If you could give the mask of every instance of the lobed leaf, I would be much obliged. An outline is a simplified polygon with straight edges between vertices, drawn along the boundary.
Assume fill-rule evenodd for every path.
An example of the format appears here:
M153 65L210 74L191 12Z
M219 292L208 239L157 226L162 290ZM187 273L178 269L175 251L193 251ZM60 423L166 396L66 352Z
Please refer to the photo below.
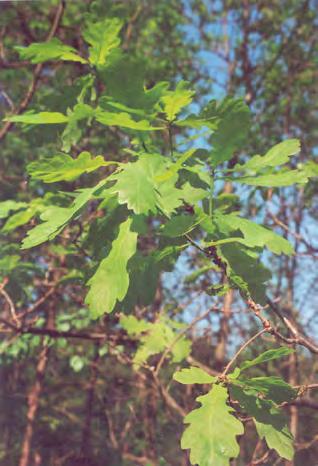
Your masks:
M113 242L110 252L106 258L101 261L95 273L87 283L90 288L85 301L89 307L93 318L97 318L106 313L112 312L117 301L121 302L124 298L128 290L129 284L129 275L127 271L127 265L130 258L135 254L137 245L137 233L131 230L132 219L130 217L120 225L117 238Z
M234 458L238 456L239 452L239 446L235 436L242 435L244 431L243 424L231 414L234 410L227 404L228 397L228 393L226 388L220 385L215 384L210 392L203 396L198 397L197 401L201 403L201 407L192 411L185 417L184 422L190 424L185 431L181 440L181 449L190 449L190 460L192 465L207 466L215 465L222 466L229 466L230 458Z
M78 56L78 51L72 47L64 44L57 38L53 38L49 41L38 43L33 43L27 47L19 46L15 47L19 54L21 59L28 60L35 64L44 62L49 61L54 61L58 60L78 62L84 64L88 61L79 55Z
M211 384L216 382L217 378L212 376L206 372L202 369L198 367L191 366L190 368L185 368L178 371L173 374L173 379L182 384Z
M47 183L51 183L59 181L70 181L74 180L84 173L89 173L103 166L107 166L111 164L117 164L117 162L106 162L101 154L93 159L89 152L85 151L80 153L76 159L74 159L68 155L64 154L60 154L30 163L27 167L27 171L31 177L42 180Z

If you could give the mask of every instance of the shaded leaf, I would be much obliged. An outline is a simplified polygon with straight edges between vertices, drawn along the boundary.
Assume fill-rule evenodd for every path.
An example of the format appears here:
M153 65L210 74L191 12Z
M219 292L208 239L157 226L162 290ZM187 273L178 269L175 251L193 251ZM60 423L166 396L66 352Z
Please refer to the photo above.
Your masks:
M268 350L262 353L255 358L256 359L244 361L240 366L241 371L245 370L256 365L261 364L268 361L277 359L289 355L294 352L294 349L286 347L281 347L269 350Z
M117 238L113 242L110 252L106 258L101 261L95 273L87 283L90 288L85 301L90 308L93 318L97 318L106 313L110 313L113 309L117 301L121 302L124 298L127 292L129 284L129 275L127 271L127 264L130 258L135 254L137 245L137 233L131 231L132 218L128 218L125 222L120 225Z

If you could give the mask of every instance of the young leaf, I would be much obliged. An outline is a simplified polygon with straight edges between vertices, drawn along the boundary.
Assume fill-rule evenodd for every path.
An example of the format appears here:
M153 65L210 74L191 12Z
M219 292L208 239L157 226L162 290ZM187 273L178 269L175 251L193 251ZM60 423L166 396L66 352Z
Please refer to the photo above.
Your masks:
M150 328L152 324L142 319L138 319L134 316L130 315L131 316L122 315L120 319L120 323L123 328L125 329L129 336L130 335L138 335L146 331Z
M258 435L261 439L265 438L267 444L270 449L274 449L280 456L288 460L292 460L294 453L293 441L293 437L286 425L281 430L275 429L271 424L265 424L258 422L254 420Z
M155 156L148 155L150 156L141 156L136 162L124 164L121 171L111 177L116 180L116 183L112 189L112 192L118 193L118 199L120 204L126 203L128 208L133 210L137 214L146 214L149 212L156 213L159 200L159 194L156 188L156 184L153 177L154 166L157 165L160 160Z
M59 181L71 181L77 178L84 173L89 173L103 166L106 166L111 164L115 164L118 162L106 162L101 154L93 159L89 152L85 151L80 153L76 159L74 159L68 155L64 154L60 154L30 163L27 167L27 171L31 177L42 180L47 183L51 183Z
M117 126L134 130L141 131L146 131L161 130L163 127L152 127L148 120L142 120L136 121L127 113L123 112L119 113L104 111L99 108L96 112L96 120L104 125L111 126Z
M286 347L281 347L274 349L268 350L262 353L254 359L252 360L247 360L243 362L240 366L240 370L242 371L259 364L261 364L268 361L277 359L283 357L284 357L294 352L294 349Z
M95 273L88 282L90 288L85 301L90 308L93 318L97 318L106 313L111 313L117 301L121 302L124 298L127 292L129 284L129 275L127 271L127 264L130 258L135 254L137 245L137 233L131 231L132 218L128 218L125 222L120 225L117 238L113 241L111 250L108 256L101 261Z
M282 187L289 186L297 184L306 184L310 175L306 170L299 170L295 169L286 171L284 170L266 174L258 176L247 176L234 178L232 179L241 184L245 184L253 186L268 187Z
M14 47L19 53L21 59L26 60L30 60L33 64L42 63L48 61L54 61L58 60L79 62L85 64L83 63L87 63L87 60L78 55L77 50L70 46L63 44L60 40L56 38L52 38L50 41L38 43L33 43L27 47L19 46Z
M242 165L236 165L235 168L237 170L248 170L257 171L263 168L272 167L276 167L283 164L287 162L291 156L297 154L300 150L300 141L297 139L290 139L282 142L276 145L269 150L264 156L256 155L250 159Z
M32 110L21 115L16 115L10 116L4 119L4 121L9 121L17 123L34 124L56 124L65 123L68 121L68 117L62 113L56 112L44 112L34 113Z
M95 115L95 109L89 105L82 102L77 103L72 110L68 109L67 115L68 119L67 124L63 132L62 136L62 140L63 144L62 149L63 151L68 152L72 146L77 144L80 139L82 135L83 130L79 127L79 122L83 120L88 120L89 125L91 120Z
M83 34L84 39L90 44L89 51L89 60L91 64L100 67L106 65L111 52L119 46L120 42L119 34L123 24L121 20L117 18L113 18L111 19L107 18L103 20L95 23L89 22L86 29Z
M215 465L220 466L229 466L229 460L238 456L239 452L239 446L235 436L242 435L244 431L243 424L236 418L232 415L233 409L227 405L228 393L226 388L220 385L214 385L212 389L208 394L198 397L197 401L201 403L201 407L192 411L185 417L184 422L190 424L185 431L181 440L181 449L190 449L190 460L192 465L207 466Z
M136 368L143 364L150 357L161 352L170 347L172 355L173 362L179 362L186 358L189 355L191 347L191 341L183 336L177 339L178 334L174 330L176 323L169 319L163 318L159 321L152 323L140 320L122 317L120 321L129 334L139 335L145 333L138 338L139 344L133 360Z
M291 243L284 238L270 230L249 220L239 217L234 213L226 215L217 213L215 217L215 221L220 231L224 230L225 231L229 231L240 230L244 236L244 244L249 247L262 247L267 246L273 253L290 255L294 252Z
M72 220L72 218L78 214L88 201L92 198L94 194L106 184L107 179L102 181L92 188L83 189L79 193L71 206L67 208L53 205L48 207L41 215L40 218L43 222L29 231L27 237L23 240L22 249L27 249L38 245L48 240L52 240L64 229L68 222Z
M163 109L168 121L170 122L174 121L177 115L185 106L189 105L192 101L194 92L186 88L187 83L181 80L177 85L175 91L167 91L161 99L161 101L163 104Z
M9 216L11 212L14 212L25 208L29 205L27 204L28 203L11 200L5 200L7 201L0 202L0 220Z
M200 368L192 366L189 368L185 368L178 371L173 374L173 379L182 384L211 384L215 382L217 378L212 376Z

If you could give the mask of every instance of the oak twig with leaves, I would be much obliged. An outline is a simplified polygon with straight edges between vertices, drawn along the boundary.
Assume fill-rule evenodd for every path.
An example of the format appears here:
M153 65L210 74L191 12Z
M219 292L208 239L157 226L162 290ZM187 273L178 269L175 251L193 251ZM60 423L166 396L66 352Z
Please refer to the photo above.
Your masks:
M61 238L83 256L81 270L73 269L58 281L76 280L88 288L85 303L91 318L104 322L106 314L115 313L123 345L127 342L135 348L130 363L135 371L148 371L169 406L182 413L165 387L159 385L158 372L165 361L174 369L189 358L192 345L187 333L192 324L183 324L161 312L153 319L132 314L135 309L154 302L161 272L173 269L180 255L195 247L206 263L196 276L214 268L223 280L205 288L209 295L222 295L230 289L237 290L249 310L261 325L259 332L242 346L221 374L213 375L194 365L174 371L173 379L181 384L202 384L208 391L196 399L201 404L183 419L187 425L181 440L181 449L190 450L190 464L202 466L225 466L240 453L238 437L244 435L244 421L252 417L259 437L280 456L290 460L293 456L293 439L280 405L297 399L298 391L278 376L249 376L249 368L290 355L300 343L315 352L315 345L297 334L290 338L280 332L268 313L266 289L271 273L260 259L264 250L276 254L293 255L292 245L283 237L271 230L244 217L236 207L237 196L218 194L216 188L229 180L239 191L245 186L276 188L304 184L318 172L311 163L290 169L290 158L301 150L297 139L284 140L260 155L245 158L243 163L233 162L233 156L243 150L250 125L249 109L242 100L228 97L221 102L211 101L198 112L193 114L191 104L196 95L184 81L179 82L173 90L167 81L146 89L142 75L133 76L136 62L120 48L121 21L117 17L93 23L88 21L82 35L89 51L84 57L74 48L56 39L17 48L21 58L39 64L49 61L74 63L82 68L81 90L74 105L63 113L48 109L7 116L6 122L21 124L30 131L34 125L64 125L59 141L60 151L28 163L27 172L39 195L30 202L10 200L1 203L2 233L12 232L29 223L33 225L22 242L22 250L34 248L35 253L45 242L52 241L58 247ZM37 322L33 325L25 320L25 311L13 310L11 321L0 321L18 335L36 334L56 338L84 338L107 342L107 334L72 333L67 329L50 329ZM115 161L99 151L95 154L80 149L81 139L94 126L107 133L116 131L122 142L122 149ZM252 360L244 360L244 350L250 343L265 334L274 338L276 347L262 353ZM18 256L9 254L3 259L7 264L7 272L23 266ZM41 184L58 184L59 189L41 195ZM79 179L84 181L80 189L72 190L72 183ZM72 359L73 370L80 370L81 360ZM179 138L180 133L193 136L181 144ZM89 182L92 173L99 180L92 187ZM160 353L162 358L154 365L150 362ZM200 148L207 133L205 149ZM191 146L195 133L197 145Z

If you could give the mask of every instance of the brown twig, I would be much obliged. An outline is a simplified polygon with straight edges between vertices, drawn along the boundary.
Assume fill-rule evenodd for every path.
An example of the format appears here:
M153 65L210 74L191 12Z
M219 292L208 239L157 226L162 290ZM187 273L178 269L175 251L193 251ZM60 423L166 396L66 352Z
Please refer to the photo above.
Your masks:
M30 85L23 99L20 103L16 110L15 114L18 115L25 111L31 101L34 94L44 65L40 63L36 65L33 73L33 77ZM56 33L60 24L61 19L64 12L65 6L65 0L62 0L57 9L53 23L49 33L46 39L48 41L52 39ZM3 126L0 131L0 141L4 139L7 133L10 131L14 124L12 121L7 121Z

